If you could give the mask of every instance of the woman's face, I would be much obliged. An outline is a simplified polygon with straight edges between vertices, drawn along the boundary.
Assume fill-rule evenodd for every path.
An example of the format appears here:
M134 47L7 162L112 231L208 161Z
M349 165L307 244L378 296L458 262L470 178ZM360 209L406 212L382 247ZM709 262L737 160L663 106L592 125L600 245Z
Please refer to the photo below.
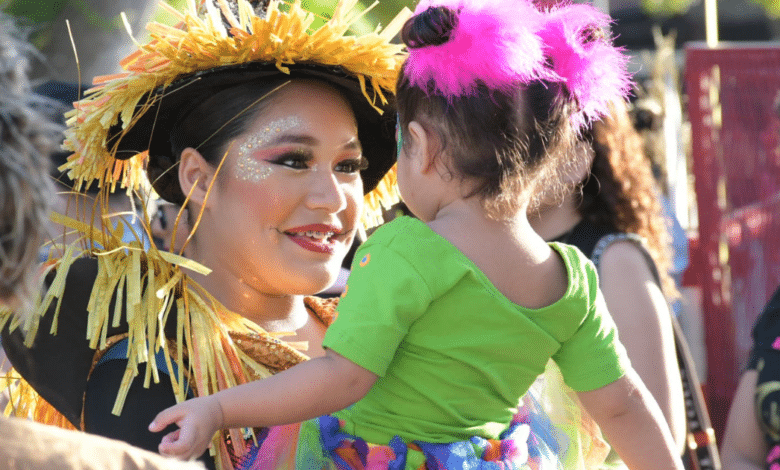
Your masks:
M290 83L275 93L271 103L257 115L244 133L228 143L225 161L207 203L212 234L209 259L232 272L235 277L260 293L274 295L313 294L330 286L336 279L342 262L353 240L363 201L361 170L364 164L354 115L348 103L333 89L323 84L299 81Z

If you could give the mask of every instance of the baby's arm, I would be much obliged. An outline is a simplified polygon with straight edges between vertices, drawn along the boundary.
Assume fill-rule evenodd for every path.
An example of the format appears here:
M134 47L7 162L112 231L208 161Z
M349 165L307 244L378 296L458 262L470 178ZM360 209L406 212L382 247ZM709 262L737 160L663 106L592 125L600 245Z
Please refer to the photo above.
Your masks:
M608 441L615 449L626 465L632 470L682 470L683 466L668 426L659 407L634 371L630 370L625 376L610 384L592 391L577 393L583 405L600 426Z
M215 432L220 429L248 427L264 427L299 422L338 411L354 403L366 395L377 379L376 375L331 350L327 350L326 356L310 360L268 378L230 388L211 395L185 401L161 412L150 425L151 432L159 432L169 424L176 423L180 429L164 437L159 447L160 453L184 459L200 456L208 446Z

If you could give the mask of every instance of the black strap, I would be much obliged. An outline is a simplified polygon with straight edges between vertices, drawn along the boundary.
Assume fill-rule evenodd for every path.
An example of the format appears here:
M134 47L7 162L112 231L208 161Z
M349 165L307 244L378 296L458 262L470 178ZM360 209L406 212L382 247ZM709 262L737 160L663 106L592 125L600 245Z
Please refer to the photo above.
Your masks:
M721 470L721 465L715 435L703 395L699 386L700 382L696 370L694 361L687 342L677 319L672 316L672 323L674 332L678 363L681 375L685 402L687 427L686 448L690 458L692 470Z

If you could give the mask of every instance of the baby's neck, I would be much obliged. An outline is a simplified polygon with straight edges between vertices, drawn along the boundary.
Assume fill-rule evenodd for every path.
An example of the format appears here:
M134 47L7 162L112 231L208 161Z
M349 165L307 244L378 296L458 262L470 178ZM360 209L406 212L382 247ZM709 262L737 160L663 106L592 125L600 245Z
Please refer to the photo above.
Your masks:
M517 305L534 309L550 305L561 298L567 287L566 270L560 258L548 244L533 230L526 215L526 206L511 216L496 220L488 217L481 207L461 208L453 206L446 211L440 211L436 218L428 224L433 230L446 239L474 263L502 294Z
M526 246L539 237L531 227L526 214L526 205L513 214L499 219L489 218L478 198L457 199L441 208L437 213L435 218L428 223L429 227L465 252L461 245L465 247L478 245L489 246L495 242L499 242L496 246L500 246L511 240L514 245Z

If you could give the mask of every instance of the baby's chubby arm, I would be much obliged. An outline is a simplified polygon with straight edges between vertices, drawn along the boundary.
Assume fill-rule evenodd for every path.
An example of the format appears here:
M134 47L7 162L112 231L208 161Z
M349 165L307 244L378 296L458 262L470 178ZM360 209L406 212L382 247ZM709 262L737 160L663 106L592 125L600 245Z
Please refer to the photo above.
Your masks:
M159 449L161 454L186 459L200 456L208 446L215 432L221 429L248 427L265 427L299 422L341 410L356 402L366 395L377 379L376 375L329 349L324 357L315 358L268 378L230 388L211 395L188 400L160 412L148 428L153 432L159 432L170 424L176 423L180 429L163 437Z
M626 375L614 382L596 390L578 393L581 402L585 408L598 423L609 442L630 470L682 470L683 466L669 428L659 407L632 368Z

